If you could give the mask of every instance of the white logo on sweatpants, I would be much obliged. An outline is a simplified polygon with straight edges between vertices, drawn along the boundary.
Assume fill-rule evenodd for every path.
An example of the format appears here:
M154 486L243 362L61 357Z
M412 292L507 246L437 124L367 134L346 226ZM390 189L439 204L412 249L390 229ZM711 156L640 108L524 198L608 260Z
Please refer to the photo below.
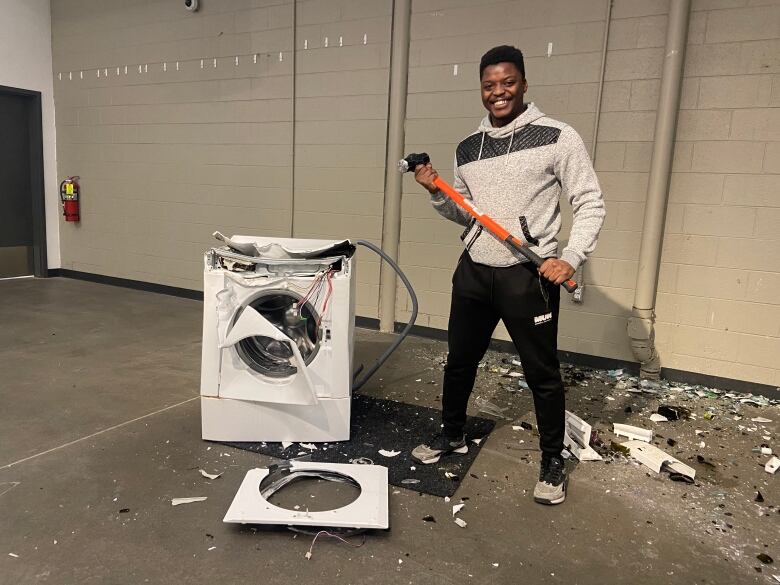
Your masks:
M552 320L552 312L545 314L537 316L534 317L534 323L535 325L539 325L547 322Z

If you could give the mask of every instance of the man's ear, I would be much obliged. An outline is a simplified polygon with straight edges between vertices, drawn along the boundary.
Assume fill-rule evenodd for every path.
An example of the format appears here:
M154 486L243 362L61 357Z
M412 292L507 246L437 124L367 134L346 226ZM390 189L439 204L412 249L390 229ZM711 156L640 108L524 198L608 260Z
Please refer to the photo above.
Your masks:
M523 93L526 93L528 90L528 86L527 79L523 78Z

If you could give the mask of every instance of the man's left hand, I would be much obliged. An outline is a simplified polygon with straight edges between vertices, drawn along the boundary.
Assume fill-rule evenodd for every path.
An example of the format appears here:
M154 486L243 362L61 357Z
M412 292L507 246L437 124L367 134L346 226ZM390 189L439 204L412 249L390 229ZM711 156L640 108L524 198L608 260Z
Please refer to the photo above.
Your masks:
M547 279L557 285L561 284L572 277L575 271L573 267L567 262L563 260L555 258L547 258L539 268L539 273Z

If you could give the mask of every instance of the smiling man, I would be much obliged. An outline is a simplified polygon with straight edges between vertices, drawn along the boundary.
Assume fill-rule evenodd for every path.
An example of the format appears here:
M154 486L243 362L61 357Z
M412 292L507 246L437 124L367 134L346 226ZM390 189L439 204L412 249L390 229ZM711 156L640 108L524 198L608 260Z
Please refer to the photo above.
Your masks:
M537 502L557 505L565 500L567 485L564 462L562 457L565 417L565 398L557 352L557 337L561 282L570 278L595 247L605 214L601 191L588 154L579 135L570 126L545 116L533 103L524 103L527 84L522 53L512 46L496 46L480 59L481 100L488 113L477 130L457 145L454 187L480 209L530 246L545 261L539 269L520 258L434 187L437 173L430 164L415 171L415 179L430 192L433 206L442 216L466 227L461 237L465 248L454 273L448 333L449 352L445 369L443 391L443 431L413 450L412 455L418 463L437 463L442 456L467 453L468 448L464 432L467 404L474 385L477 369L499 320L503 321L520 356L526 380L533 394L542 453L540 475L533 494ZM573 207L573 223L568 243L558 258L558 234L561 228L560 199L563 195Z

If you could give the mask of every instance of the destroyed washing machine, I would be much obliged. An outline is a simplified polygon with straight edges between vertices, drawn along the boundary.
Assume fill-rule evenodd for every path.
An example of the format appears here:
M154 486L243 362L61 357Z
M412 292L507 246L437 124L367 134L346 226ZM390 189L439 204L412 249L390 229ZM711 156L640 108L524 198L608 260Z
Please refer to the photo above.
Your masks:
M355 268L354 258L355 245L348 241L295 239L236 236L229 238L214 234L227 245L210 249L205 255L201 399L202 439L221 441L290 441L323 442L349 439L354 331Z

